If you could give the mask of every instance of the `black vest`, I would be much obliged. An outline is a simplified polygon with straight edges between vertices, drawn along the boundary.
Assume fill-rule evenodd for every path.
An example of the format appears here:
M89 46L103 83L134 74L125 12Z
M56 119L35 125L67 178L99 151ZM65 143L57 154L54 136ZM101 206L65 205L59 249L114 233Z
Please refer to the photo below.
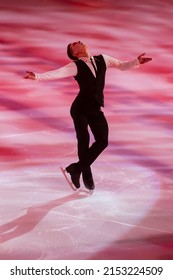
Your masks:
M77 75L74 77L78 83L80 91L77 97L78 100L87 106L89 106L97 102L98 105L103 107L104 105L104 95L103 93L105 82L106 65L104 59L102 55L94 56L94 58L97 66L97 70L96 77L94 77L94 76L90 69L84 61L80 60L75 61L78 71Z

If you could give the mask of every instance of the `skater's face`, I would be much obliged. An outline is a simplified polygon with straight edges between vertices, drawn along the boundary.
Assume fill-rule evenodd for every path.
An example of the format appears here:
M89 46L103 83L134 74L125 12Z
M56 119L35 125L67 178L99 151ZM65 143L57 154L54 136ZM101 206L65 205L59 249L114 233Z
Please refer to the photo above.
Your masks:
M77 42L74 42L70 44L68 45L70 46L68 46L72 56L78 58L88 56L88 48L87 44L84 43L80 41L75 41Z

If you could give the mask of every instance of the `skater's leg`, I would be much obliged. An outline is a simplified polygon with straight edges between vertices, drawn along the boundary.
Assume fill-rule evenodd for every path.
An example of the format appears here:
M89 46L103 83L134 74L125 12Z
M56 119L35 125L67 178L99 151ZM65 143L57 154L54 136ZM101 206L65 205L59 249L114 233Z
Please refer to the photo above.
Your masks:
M79 161L87 154L89 147L89 143L90 137L89 139L88 125L88 121L87 117L83 114L77 113L79 112L74 111L72 114L72 116L76 133L77 141L78 153ZM71 178L76 187L79 188L80 186L80 175L82 171L79 163L75 163L70 165L66 168L66 169L69 174L70 172ZM89 168L88 168L89 170L91 169Z
M88 150L84 157L81 158L80 162L80 166L81 170L84 170L88 168L96 159L107 146L108 144L108 125L105 117L102 111L97 111L90 114L88 119L89 121L89 125L94 136L95 140L95 141L92 145Z

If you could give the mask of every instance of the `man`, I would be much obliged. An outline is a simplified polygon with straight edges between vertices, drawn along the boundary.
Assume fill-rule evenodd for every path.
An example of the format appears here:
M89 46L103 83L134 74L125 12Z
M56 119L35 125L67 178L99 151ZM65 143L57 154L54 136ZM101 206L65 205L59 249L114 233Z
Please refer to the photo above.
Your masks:
M65 66L58 69L40 74L27 71L25 79L42 80L58 79L73 76L79 85L79 92L72 104L70 112L74 123L78 146L78 155L79 161L71 164L66 168L66 172L70 174L73 183L76 189L80 188L80 175L82 174L83 181L86 188L92 191L95 187L91 169L92 164L100 154L108 145L108 125L105 117L101 109L104 105L104 95L103 93L105 81L105 76L107 68L113 67L122 70L126 70L137 67L141 64L149 62L152 58L145 57L144 53L140 55L135 59L131 61L121 61L107 55L103 55L91 56L87 44L78 41L69 44L67 47L67 53L69 57L74 62L71 62ZM89 137L88 126L89 126L94 137L95 141L90 147L89 144Z

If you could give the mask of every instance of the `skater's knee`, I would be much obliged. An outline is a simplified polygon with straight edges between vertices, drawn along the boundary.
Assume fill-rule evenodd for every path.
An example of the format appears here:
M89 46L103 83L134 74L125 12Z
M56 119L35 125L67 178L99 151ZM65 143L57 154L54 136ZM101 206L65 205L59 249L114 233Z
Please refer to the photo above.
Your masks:
M108 141L109 140L105 139L101 141L100 140L99 144L103 151L108 145Z
M104 150L108 145L108 140L105 140L103 143Z

